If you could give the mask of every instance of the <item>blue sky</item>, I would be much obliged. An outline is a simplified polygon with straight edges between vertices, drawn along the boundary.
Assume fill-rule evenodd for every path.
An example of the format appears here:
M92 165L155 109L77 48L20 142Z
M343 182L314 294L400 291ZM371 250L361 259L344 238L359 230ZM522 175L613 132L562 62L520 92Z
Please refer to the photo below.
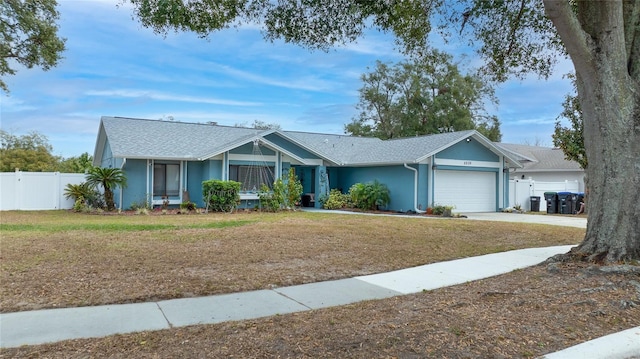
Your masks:
M141 26L127 7L116 7L117 0L59 0L60 34L67 39L67 49L59 66L46 72L39 69L19 69L17 75L4 78L11 91L9 95L0 94L0 128L16 135L36 131L47 136L57 156L70 157L86 152L93 154L100 117L104 115L154 119L169 118L184 122L216 122L223 125L251 124L254 120L278 124L285 130L340 133L356 114L361 75L375 66L375 61L402 61L390 36L373 32L356 43L327 52L313 51L280 42L271 43L263 40L258 28L246 27L218 32L205 39L186 33L171 33L164 38ZM564 97L571 89L570 83L561 76L571 70L571 63L564 61L550 80L538 80L535 76L523 81L512 80L497 87L499 106L487 109L498 116L502 123L503 142L552 144L550 137ZM440 49L454 54L460 52L454 43ZM472 58L460 61L467 65L477 61Z

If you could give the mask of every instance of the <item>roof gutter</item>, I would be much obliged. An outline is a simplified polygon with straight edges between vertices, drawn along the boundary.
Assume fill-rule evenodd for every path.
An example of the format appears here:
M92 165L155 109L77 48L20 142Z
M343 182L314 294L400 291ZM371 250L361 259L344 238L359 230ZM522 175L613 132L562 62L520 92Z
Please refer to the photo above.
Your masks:
M418 198L418 170L412 167L407 165L407 163L403 163L404 167L414 172L414 210L418 213L423 213L427 212L419 209L418 208L417 204Z

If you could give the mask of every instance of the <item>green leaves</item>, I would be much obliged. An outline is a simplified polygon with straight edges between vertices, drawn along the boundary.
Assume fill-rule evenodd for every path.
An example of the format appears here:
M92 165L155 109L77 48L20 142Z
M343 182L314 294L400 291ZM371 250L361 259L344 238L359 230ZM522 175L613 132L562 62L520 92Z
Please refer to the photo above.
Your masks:
M477 75L461 74L457 67L452 61L452 56L432 49L420 60L390 64L377 62L375 69L369 73L362 75L363 86L360 90L359 116L345 126L345 132L357 136L369 136L387 139L473 129L477 128L494 141L500 140L499 120L487 115L484 106L484 99L493 100L493 88L484 82Z
M115 205L113 195L113 189L117 187L127 187L127 179L125 174L120 168L111 168L93 167L88 172L86 176L87 180L86 182L91 186L95 187L99 185L104 189L104 197L106 202L107 210L111 211L115 209Z
M584 142L584 126L582 113L577 96L567 95L563 103L564 110L559 117L563 117L569 120L570 126L568 127L563 126L558 119L555 124L554 132L552 135L554 145L562 150L565 155L565 159L577 162L581 168L586 169L588 164Z
M51 153L53 149L49 143L47 137L37 132L32 132L28 134L20 136L13 135L0 129L0 172L11 172L17 169L29 172L43 172L56 171L59 159Z
M57 37L58 27L56 23L60 17L56 9L57 2L53 0L3 0L0 4L0 46L0 76L13 75L17 72L11 63L15 62L27 68L40 67L45 70L57 65L65 48L64 44L65 39ZM0 78L0 88L6 92L10 92L5 82Z
M355 207L366 210L375 210L385 206L390 202L390 193L387 186L381 183L377 180L372 181L374 182L362 183L357 183L352 186L349 191L352 201Z
M241 183L234 181L212 180L207 180L202 182L203 192L205 196L204 200L208 209L210 208L215 211L230 212L234 210L240 202L240 195Z

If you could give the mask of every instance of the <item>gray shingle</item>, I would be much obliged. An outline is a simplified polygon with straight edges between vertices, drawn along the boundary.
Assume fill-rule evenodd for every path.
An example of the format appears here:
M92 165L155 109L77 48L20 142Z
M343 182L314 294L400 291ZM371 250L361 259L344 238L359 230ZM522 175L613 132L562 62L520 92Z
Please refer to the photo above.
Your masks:
M202 124L112 117L102 117L102 123L110 143L114 157L142 158L185 159L202 159L220 152L227 148L230 144L250 140L263 131L253 129Z
M193 123L111 117L104 116L101 121L109 141L114 157L188 160L202 160L251 141L258 136L265 135L274 131ZM390 140L343 135L288 131L278 131L307 149L336 164L358 166L414 163L472 135L480 136L476 131L470 130Z
M496 143L497 146L515 154L524 166L524 171L582 171L578 163L574 161L567 161L562 150L555 148L532 146L518 144Z

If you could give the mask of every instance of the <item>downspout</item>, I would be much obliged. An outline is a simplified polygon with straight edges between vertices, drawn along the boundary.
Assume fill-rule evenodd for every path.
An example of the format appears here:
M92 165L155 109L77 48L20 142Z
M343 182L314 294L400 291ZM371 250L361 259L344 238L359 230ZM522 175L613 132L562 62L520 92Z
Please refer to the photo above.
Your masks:
M181 202L184 200L183 196L184 192L188 190L187 185L188 187L188 162L186 161L181 161L181 165L182 164L181 168L184 172L184 176L181 176L181 180L184 180L184 183L182 185L183 190L180 194Z
M418 213L424 213L427 212L419 209L418 208L417 204L418 198L418 170L404 163L404 167L414 172L414 210Z
M153 206L153 193L150 192L150 171L152 171L152 160L148 159L147 158L146 176L146 194L150 205Z
M122 210L123 194L123 190L122 186L120 190L119 206L119 210ZM120 168L122 171L126 163L127 158L123 158L123 161L121 166Z

